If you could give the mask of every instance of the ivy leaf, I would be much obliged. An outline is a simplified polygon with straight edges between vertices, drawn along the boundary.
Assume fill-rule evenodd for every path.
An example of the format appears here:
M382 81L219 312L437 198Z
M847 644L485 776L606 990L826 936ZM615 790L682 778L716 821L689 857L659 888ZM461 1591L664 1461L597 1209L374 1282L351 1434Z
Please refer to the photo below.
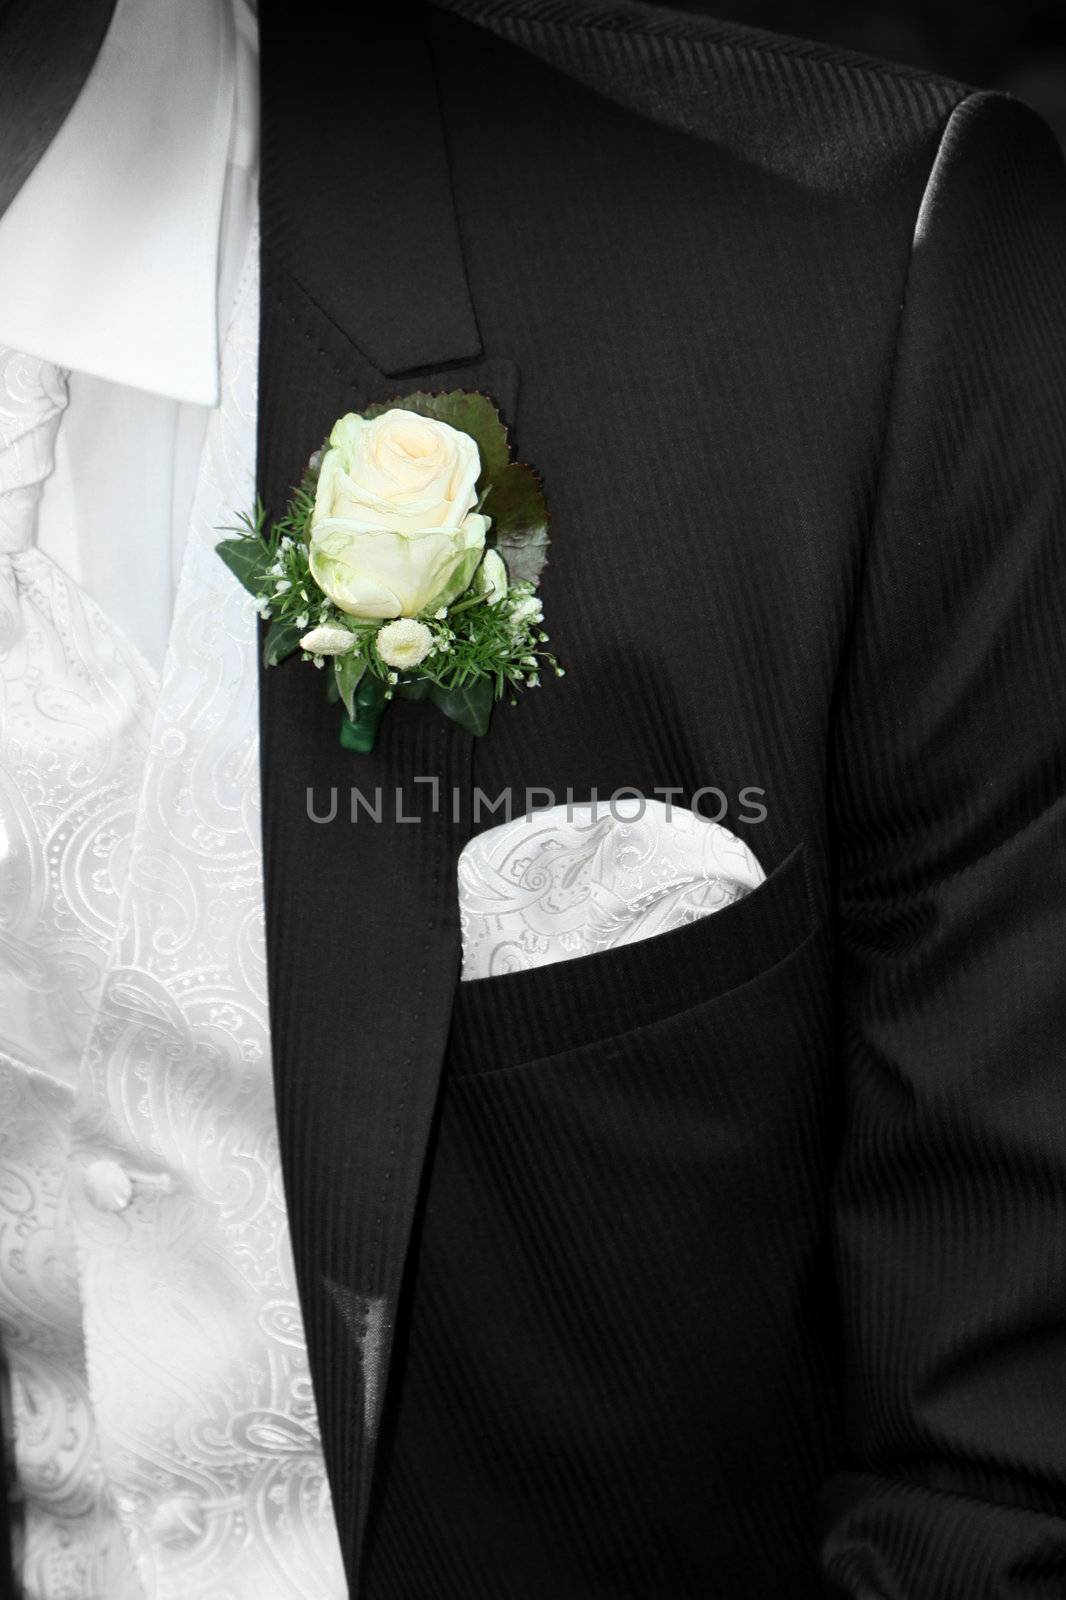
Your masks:
M237 578L246 590L258 597L266 587L273 558L267 546L260 540L247 537L239 537L222 541L215 546L216 553Z
M357 651L350 651L346 654L335 656L333 678L339 697L343 702L349 718L354 720L355 714L354 695L366 669L366 663Z
M510 464L493 486L485 509L492 519L495 547L504 559L510 582L526 581L536 582L547 560L549 518L541 480L533 468L518 462Z
M507 430L492 399L482 392L458 390L436 395L420 392L368 407L361 414L368 419L378 416L393 408L406 410L444 422L472 437L478 447L482 467L477 486L479 493L496 482L508 467L510 456Z
M267 667L277 665L297 650L302 630L292 622L276 620L271 625L267 632L263 647L263 660Z
M493 687L491 679L480 678L463 687L448 689L438 685L433 686L430 693L431 700L443 713L472 734L480 736L487 732L493 705Z

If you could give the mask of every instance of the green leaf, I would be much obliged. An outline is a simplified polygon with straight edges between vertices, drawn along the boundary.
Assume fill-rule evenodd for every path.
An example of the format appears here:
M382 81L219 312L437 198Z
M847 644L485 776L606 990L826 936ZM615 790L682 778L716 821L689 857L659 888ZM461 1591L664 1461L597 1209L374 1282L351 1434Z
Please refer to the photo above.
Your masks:
M273 666L278 664L296 651L303 630L291 622L276 620L271 625L267 632L263 648L263 659L266 666Z
M249 537L240 537L222 541L214 547L216 552L245 588L254 595L259 596L267 586L268 570L274 559L269 549L261 540Z
M366 664L361 654L354 650L334 658L333 680L350 719L355 717L354 694L366 670Z
M547 560L549 518L541 480L535 470L523 463L510 464L493 486L485 511L492 517L494 546L504 559L510 582L526 581L536 582Z
M481 736L487 732L494 700L492 680L487 678L479 678L464 687L448 689L438 685L433 685L430 694L431 700L443 713L474 735Z
M422 416L434 418L470 435L478 446L482 467L477 486L479 493L485 488L495 484L508 467L510 456L507 430L494 403L489 396L479 391L456 391L434 395L422 391L363 409L362 415L369 419L380 415L393 408L411 411Z

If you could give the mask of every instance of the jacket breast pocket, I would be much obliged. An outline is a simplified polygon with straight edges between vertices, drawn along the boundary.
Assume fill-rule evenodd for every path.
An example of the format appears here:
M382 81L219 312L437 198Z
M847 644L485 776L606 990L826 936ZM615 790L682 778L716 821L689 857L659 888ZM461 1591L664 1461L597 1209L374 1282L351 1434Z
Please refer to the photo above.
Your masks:
M607 950L522 971L472 980L458 985L452 1020L450 1076L470 1076L560 1056L662 1022L745 988L786 961L814 933L815 921L801 842L758 888L730 905L666 933Z

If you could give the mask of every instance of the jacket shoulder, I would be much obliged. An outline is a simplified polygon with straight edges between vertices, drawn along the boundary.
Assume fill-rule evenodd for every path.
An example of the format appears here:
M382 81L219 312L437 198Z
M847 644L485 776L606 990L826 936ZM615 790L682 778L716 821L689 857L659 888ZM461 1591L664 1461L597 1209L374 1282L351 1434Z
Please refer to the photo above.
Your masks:
M965 83L854 52L638 0L434 0L441 9L463 16L512 42L612 100L657 123L707 140L779 177L830 192L862 191L902 176L911 157L928 173L941 135L954 109L975 92Z

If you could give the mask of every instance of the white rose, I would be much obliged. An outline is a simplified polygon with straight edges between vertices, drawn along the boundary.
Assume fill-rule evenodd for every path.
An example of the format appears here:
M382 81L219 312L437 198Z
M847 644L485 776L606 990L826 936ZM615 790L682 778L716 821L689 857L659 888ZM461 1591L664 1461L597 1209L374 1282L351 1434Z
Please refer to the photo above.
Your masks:
M366 528L412 531L457 527L474 507L481 459L474 438L444 422L401 409L392 409L371 421L350 413L335 424L319 470L314 519L343 518Z
M376 635L375 644L378 654L387 665L400 669L410 668L419 664L428 654L433 642L431 630L423 623L407 618L400 618L381 628Z
M489 549L485 553L476 575L476 585L479 591L486 596L488 604L495 605L507 596L508 584L507 570L504 562L496 550Z
M395 408L370 421L351 413L336 422L320 467L311 529L310 566L315 580L341 610L364 619L410 617L446 606L468 587L482 554L489 520L473 510L480 467L479 452L473 438L445 423Z
M486 517L473 513L457 529L445 532L423 531L405 533L387 530L360 530L328 521L313 532L309 557L311 572L316 582L342 612L363 619L382 619L430 614L451 604L469 585L481 556L489 523Z

